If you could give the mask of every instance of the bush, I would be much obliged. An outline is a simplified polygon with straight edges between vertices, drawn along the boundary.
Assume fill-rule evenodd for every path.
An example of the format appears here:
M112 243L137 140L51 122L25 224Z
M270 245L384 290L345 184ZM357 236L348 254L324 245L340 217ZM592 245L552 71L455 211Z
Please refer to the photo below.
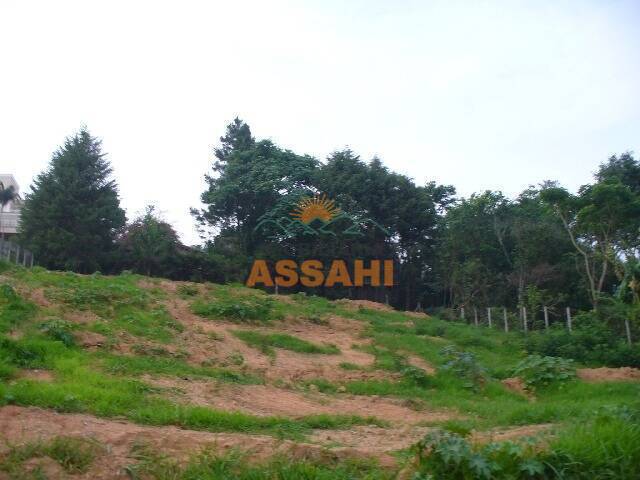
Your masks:
M637 420L637 415L631 415L627 412L609 412L599 414L590 422L572 426L554 436L547 444L537 444L530 439L518 443L508 442L490 443L483 446L471 443L458 434L439 430L432 431L413 447L416 457L416 472L413 480L506 479L541 479L550 478L581 480L603 479L630 480L640 478L640 425Z
M541 478L545 471L545 465L535 457L535 450L532 445L522 445L510 442L492 443L481 446L473 445L458 434L440 430L431 431L419 442L413 447L416 453L418 473L412 477L416 480L436 479L441 480L450 479L454 480L463 479L488 479L497 478L512 479Z
M572 360L562 358L547 356L543 357L539 355L530 355L517 364L512 374L523 379L528 388L533 389L537 387L546 386L556 382L560 382L569 380L575 378L575 368Z
M569 358L582 363L595 366L604 365L614 367L630 366L640 368L640 349L637 345L629 346L623 338L611 329L593 313L576 315L573 330L570 334L564 326L554 325L546 332L531 332L526 340L525 347L529 353L535 353L546 356Z
M71 331L73 325L66 321L58 319L53 319L41 324L40 327L41 331L55 340L61 341L65 346L70 347L74 345L75 343L74 337Z
M476 359L474 354L470 352L459 351L453 346L448 346L443 349L441 353L448 362L442 368L445 370L450 370L466 380L465 387L477 390L486 384L487 376L486 369L479 364Z

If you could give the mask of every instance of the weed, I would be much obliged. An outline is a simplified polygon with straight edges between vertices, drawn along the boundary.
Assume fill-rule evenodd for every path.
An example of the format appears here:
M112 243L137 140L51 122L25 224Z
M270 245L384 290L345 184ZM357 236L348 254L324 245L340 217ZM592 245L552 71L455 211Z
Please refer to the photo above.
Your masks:
M70 347L75 345L75 340L72 331L72 324L64 320L58 319L52 319L45 322L40 325L40 330L50 337L55 340L61 341L65 346Z
M198 287L194 285L186 284L180 284L177 288L177 292L180 296L184 298L187 297L192 297L198 295L199 291Z
M526 384L527 388L534 389L538 387L547 386L553 383L566 381L575 378L575 368L572 360L548 356L544 357L537 355L530 355L517 364L512 374L522 378Z
M449 346L442 349L442 354L448 361L442 368L446 370L450 370L467 380L463 386L477 390L485 385L487 378L486 370L478 363L473 353L457 350L454 346Z

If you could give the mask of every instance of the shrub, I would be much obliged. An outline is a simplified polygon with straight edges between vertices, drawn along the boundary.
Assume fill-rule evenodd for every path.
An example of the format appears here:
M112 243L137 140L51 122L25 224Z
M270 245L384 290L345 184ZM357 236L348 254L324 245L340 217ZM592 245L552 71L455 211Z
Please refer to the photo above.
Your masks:
M184 284L180 284L177 288L177 292L180 296L185 297L192 297L198 295L199 291L198 287L194 285Z
M629 346L621 336L610 328L592 312L575 316L573 332L569 333L564 326L555 325L545 332L531 332L526 340L525 348L528 352L542 355L569 358L579 362L591 365L605 365L613 367L629 366L634 367L640 367L640 349L637 345Z
M431 431L419 442L413 447L416 454L418 472L412 477L416 480L436 479L441 480L509 478L507 479L532 478L539 478L545 471L545 465L535 457L535 449L530 445L522 445L510 442L492 443L482 446L475 446L456 433L439 430Z
M458 351L454 346L447 346L441 352L447 361L442 368L445 370L450 370L466 380L465 387L477 390L486 384L487 377L487 373L485 368L478 363L473 352Z
M546 386L556 382L560 382L569 380L575 378L575 368L572 360L557 357L534 355L530 355L518 363L512 374L523 379L528 388L532 389L537 387Z
M48 336L54 339L62 342L65 346L70 347L74 345L75 343L74 337L71 331L73 326L67 321L59 319L53 319L40 324L40 330Z

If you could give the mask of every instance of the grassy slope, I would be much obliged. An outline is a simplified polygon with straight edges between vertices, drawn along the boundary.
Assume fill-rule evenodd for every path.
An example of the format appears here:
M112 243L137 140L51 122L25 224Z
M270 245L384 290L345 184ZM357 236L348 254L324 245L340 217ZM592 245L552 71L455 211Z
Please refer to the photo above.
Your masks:
M101 416L123 416L135 422L157 425L174 424L195 430L255 432L300 439L313 428L344 428L354 425L381 422L352 416L319 415L298 419L255 416L175 403L138 378L143 372L172 376L196 376L213 378L223 382L260 383L263 379L237 369L191 365L178 356L165 354L162 345L171 345L174 337L183 327L170 316L161 304L167 293L153 286L153 280L133 275L110 277L48 272L37 268L30 271L0 263L0 404L34 405L69 412L86 412ZM327 315L339 315L362 321L366 326L366 335L372 338L377 368L399 372L402 378L396 382L374 380L333 384L321 379L315 382L322 391L333 393L341 386L348 392L359 395L390 395L423 402L426 406L453 409L464 417L444 425L458 431L551 422L568 433L558 439L562 448L580 451L586 445L574 443L580 429L600 410L614 411L636 406L640 395L638 383L612 383L590 384L574 381L539 390L535 403L504 388L500 382L525 355L520 332L509 333L442 321L434 318L413 318L401 313L348 308L321 298L295 295L287 303L237 286L209 286L204 294L197 288L179 290L180 295L190 300L194 312L212 320L222 317L245 326L235 334L260 349L285 348L312 353L329 353L332 347L315 345L290 336L260 334L249 330L252 324L273 324L289 314L314 323L323 323ZM437 367L446 362L441 350L449 344L473 353L491 377L479 391L467 388L464 381L453 374L440 369L436 375L429 376L408 367L410 355L415 355ZM108 351L123 334L160 346L155 350L127 356ZM107 336L106 348L99 352L85 351L65 339L83 329ZM50 370L56 374L52 382L39 382L20 377L21 370L34 368ZM52 304L39 307L16 292L42 290ZM87 323L70 322L65 319L71 311L88 312L93 320Z

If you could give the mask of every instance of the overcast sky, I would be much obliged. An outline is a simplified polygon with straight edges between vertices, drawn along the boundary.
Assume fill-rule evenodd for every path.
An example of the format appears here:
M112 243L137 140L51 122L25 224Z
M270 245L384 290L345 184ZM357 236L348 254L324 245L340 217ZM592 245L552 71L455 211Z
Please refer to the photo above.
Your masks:
M210 169L213 149L227 124L237 115L249 123L257 138L269 138L287 148L323 159L334 150L348 145L366 160L377 154L389 168L407 174L420 184L430 180L455 185L461 195L492 188L513 196L530 184L553 178L573 189L588 181L598 164L614 153L640 149L640 1L451 1L201 1L59 1L0 0L0 173L13 173L25 191L65 138L84 124L102 140L119 185L122 202L130 218L148 203L155 203L188 243L199 241L188 208L199 205L204 173Z

